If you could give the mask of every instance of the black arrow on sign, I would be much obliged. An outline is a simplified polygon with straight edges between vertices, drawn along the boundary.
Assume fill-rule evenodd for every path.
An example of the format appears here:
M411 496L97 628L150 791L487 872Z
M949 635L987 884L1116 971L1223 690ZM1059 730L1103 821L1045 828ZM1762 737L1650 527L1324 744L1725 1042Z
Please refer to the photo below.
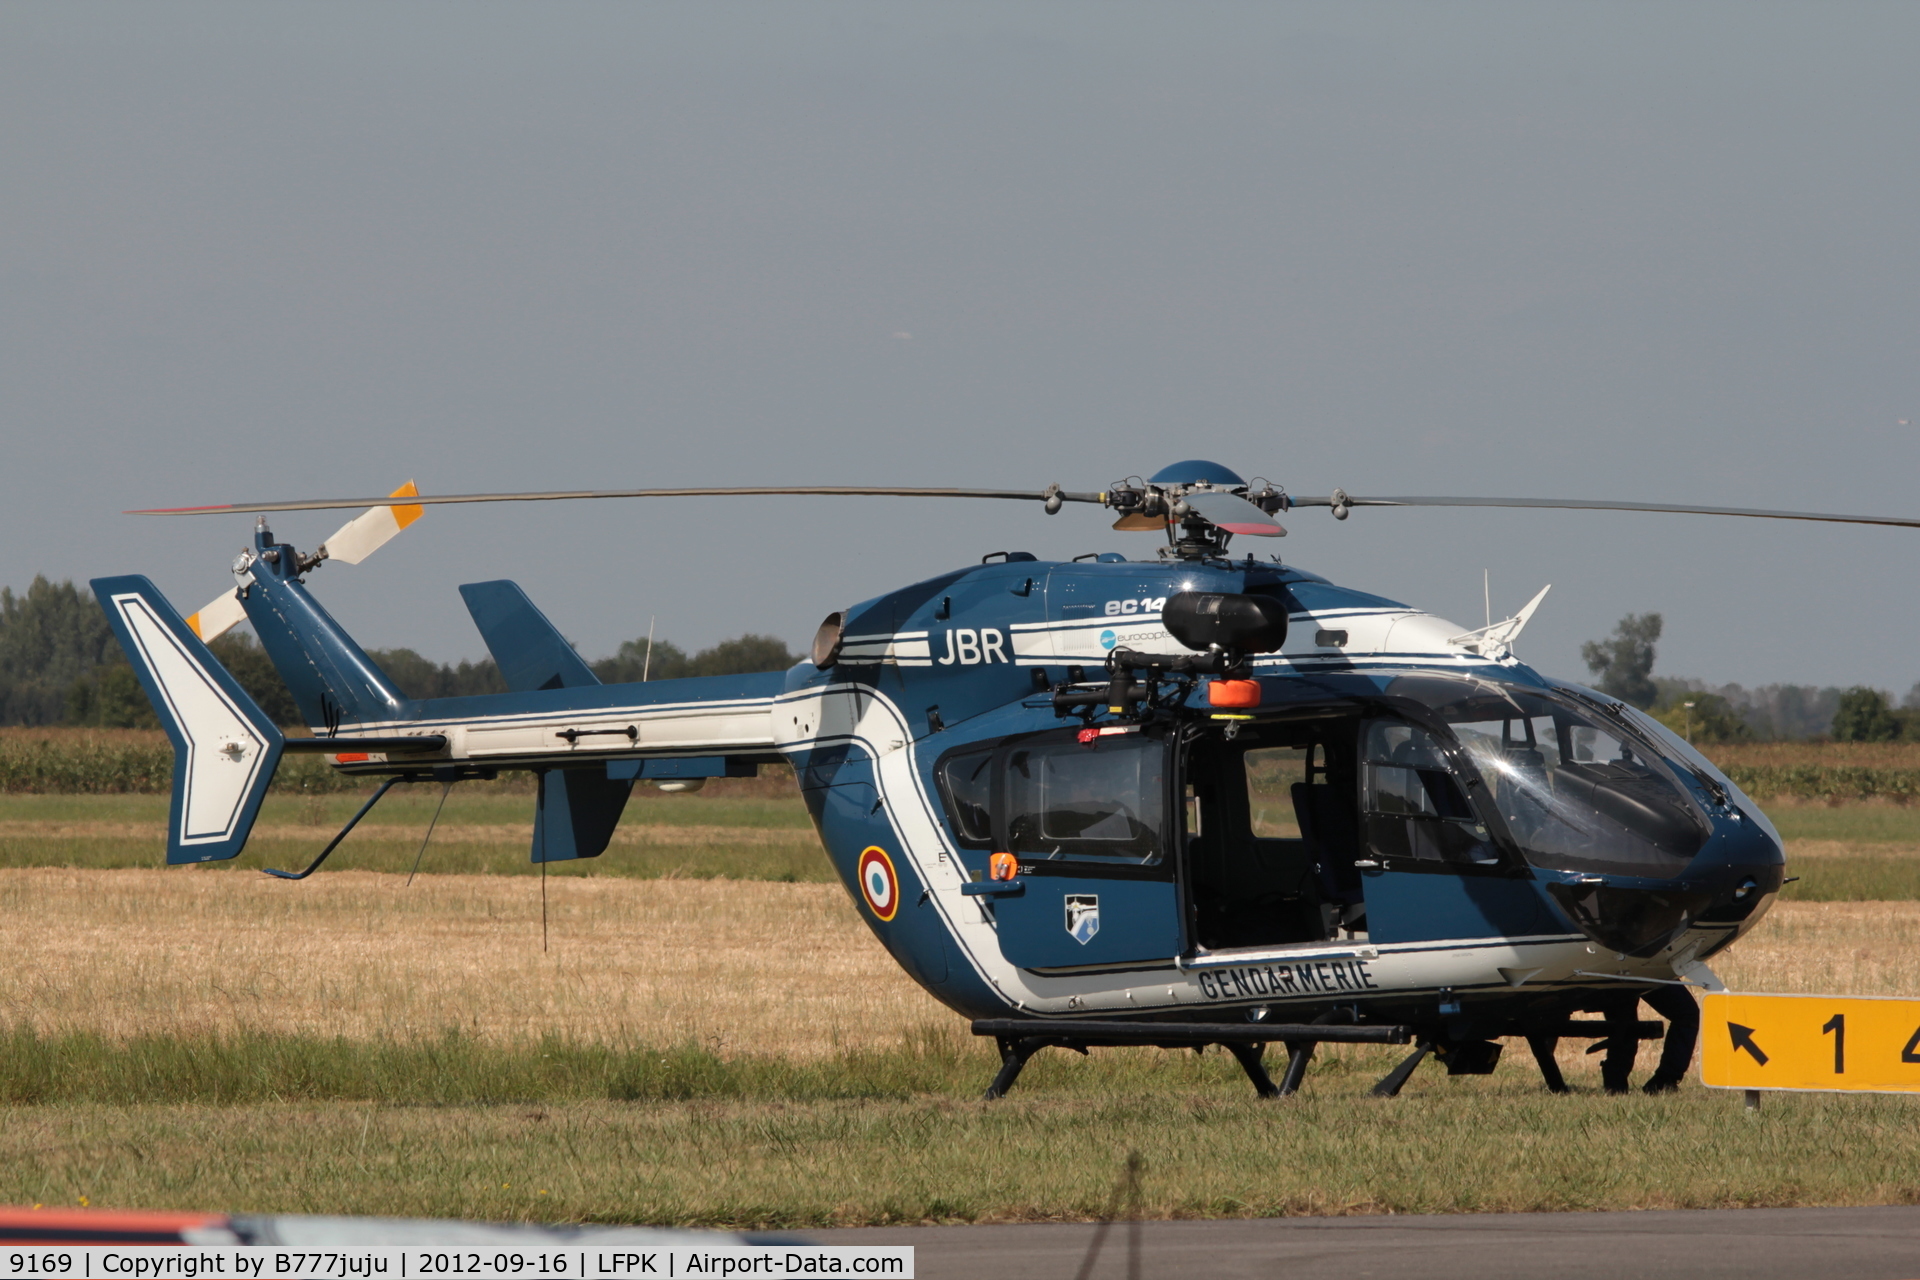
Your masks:
M1768 1056L1753 1039L1753 1029L1739 1024L1729 1022L1728 1025L1734 1053L1744 1049L1752 1056L1757 1064L1763 1066L1768 1062Z

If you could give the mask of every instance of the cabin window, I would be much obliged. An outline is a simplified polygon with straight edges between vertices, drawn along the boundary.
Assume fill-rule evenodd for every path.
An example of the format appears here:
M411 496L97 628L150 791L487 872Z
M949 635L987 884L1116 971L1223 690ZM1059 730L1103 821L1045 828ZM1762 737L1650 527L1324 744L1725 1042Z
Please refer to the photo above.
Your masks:
M1300 839L1302 834L1298 820L1293 788L1312 774L1306 763L1309 751L1294 747L1256 747L1246 751L1243 758L1248 796L1250 833L1258 839Z
M1088 860L1148 864L1160 861L1166 808L1165 747L1151 738L1105 738L1085 745L1076 742L1014 747L1004 753L1008 850L1021 857L1045 860Z
M993 751L979 751L951 756L941 763L939 780L947 802L947 810L960 843L969 847L987 848L992 842L992 771Z

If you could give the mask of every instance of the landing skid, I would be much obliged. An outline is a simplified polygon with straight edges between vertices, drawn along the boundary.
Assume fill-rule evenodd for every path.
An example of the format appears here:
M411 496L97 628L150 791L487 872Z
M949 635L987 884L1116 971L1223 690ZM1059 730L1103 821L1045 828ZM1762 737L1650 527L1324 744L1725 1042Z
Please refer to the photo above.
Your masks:
M1042 1049L1055 1046L1084 1054L1091 1047L1152 1046L1166 1048L1201 1048L1208 1044L1220 1044L1233 1054L1261 1098L1284 1096L1298 1089L1315 1042L1344 1043L1407 1044L1413 1036L1406 1026L1167 1023L993 1019L972 1022L972 1034L996 1038L1003 1064L984 1095L988 1101L1006 1096L1028 1061ZM1286 1043L1291 1057L1281 1085L1274 1084L1262 1061L1268 1043Z
M1342 1008L1308 1024L1233 1024L1015 1020L1005 1019L977 1020L970 1025L974 1035L995 1037L1003 1064L983 1096L990 1101L1006 1096L1030 1059L1051 1046L1085 1054L1093 1047L1144 1046L1199 1049L1209 1044L1219 1044L1232 1053L1260 1098L1287 1097L1298 1091L1319 1043L1415 1044L1414 1051L1371 1089L1372 1097L1396 1097L1429 1053L1448 1066L1449 1074L1488 1074L1498 1060L1498 1046L1477 1040L1447 1044L1422 1035L1417 1041L1407 1026L1338 1024L1333 1019L1352 1014ZM1622 1046L1662 1039L1668 1029L1659 1021L1614 1019L1568 1019L1495 1033L1525 1037L1550 1093L1569 1091L1554 1055L1560 1038L1585 1038L1596 1042L1593 1052L1605 1051L1618 1064ZM1691 1054L1694 1030L1677 1020L1662 1062L1662 1073L1649 1083L1649 1091L1662 1091L1668 1060ZM1277 1085L1266 1070L1264 1055L1268 1044L1284 1044L1289 1061Z

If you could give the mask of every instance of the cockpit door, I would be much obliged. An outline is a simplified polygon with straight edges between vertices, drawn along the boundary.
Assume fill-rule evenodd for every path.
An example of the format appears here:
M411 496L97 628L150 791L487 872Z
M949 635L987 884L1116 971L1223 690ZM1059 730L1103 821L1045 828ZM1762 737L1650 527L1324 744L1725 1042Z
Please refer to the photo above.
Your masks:
M1491 801L1484 778L1459 751L1427 727L1390 717L1368 720L1361 735L1360 786L1361 850L1366 869L1365 891L1369 940L1391 942L1549 935L1566 931L1522 865L1496 843L1483 810ZM1503 757L1503 767L1514 770L1533 768L1538 754L1531 741L1523 741Z
M1012 853L1017 865L1016 879L1004 889L978 895L994 919L1003 956L1021 968L1044 969L1167 961L1184 947L1181 915L1171 853L1174 841L1167 743L1127 726L1120 732L1061 730L1015 739L991 749L956 753L940 763L943 798L965 850L962 863L984 876L993 851Z

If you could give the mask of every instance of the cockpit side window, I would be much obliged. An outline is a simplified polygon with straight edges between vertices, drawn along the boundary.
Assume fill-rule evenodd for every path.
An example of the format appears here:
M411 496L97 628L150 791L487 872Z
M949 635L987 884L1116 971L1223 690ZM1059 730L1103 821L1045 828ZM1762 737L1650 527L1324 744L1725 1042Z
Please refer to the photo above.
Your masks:
M1449 763L1445 748L1428 730L1402 721L1376 720L1368 724L1363 747L1362 796L1367 841L1374 854L1384 859L1469 866L1494 866L1502 860L1484 824L1479 820Z
M963 847L986 848L992 844L992 765L994 753L989 750L952 755L940 763L939 782L946 801L946 808L959 842Z

